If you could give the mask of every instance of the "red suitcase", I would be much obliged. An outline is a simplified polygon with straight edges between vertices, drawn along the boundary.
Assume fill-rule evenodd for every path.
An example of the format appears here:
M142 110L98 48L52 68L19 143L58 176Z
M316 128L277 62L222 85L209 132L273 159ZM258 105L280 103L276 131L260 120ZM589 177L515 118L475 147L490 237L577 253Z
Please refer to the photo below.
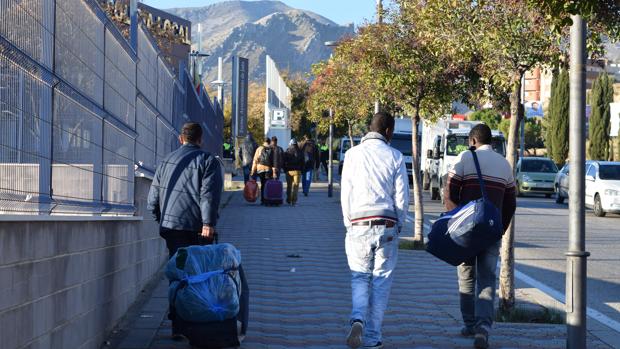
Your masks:
M269 179L265 184L264 196L265 204L270 205L281 205L283 202L283 183L276 179Z
M245 185L243 193L245 200L249 202L254 202L257 200L258 194L258 186L256 181L252 179L250 179Z

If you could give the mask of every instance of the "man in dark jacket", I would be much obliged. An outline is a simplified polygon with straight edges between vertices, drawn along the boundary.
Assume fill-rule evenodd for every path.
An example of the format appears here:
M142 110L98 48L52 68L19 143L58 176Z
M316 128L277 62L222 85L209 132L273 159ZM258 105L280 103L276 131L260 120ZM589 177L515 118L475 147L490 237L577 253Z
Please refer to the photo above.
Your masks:
M279 179L280 173L282 172L284 165L284 151L278 144L278 140L276 136L271 137L271 146L273 149L273 179Z
M284 168L286 172L287 188L287 201L290 205L295 206L297 202L299 185L301 176L301 170L303 169L304 161L303 154L296 141L293 137L290 142L288 147L284 155Z
M164 238L171 258L179 248L194 245L212 244L216 234L215 229L218 217L218 211L223 185L223 180L220 162L212 155L201 150L202 138L202 127L196 123L186 123L183 127L179 140L182 145L179 149L167 155L158 167L149 192L148 201L148 209L152 212L155 219L160 225L160 235Z
M202 138L202 127L197 123L186 123L183 127L179 140L182 146L165 157L157 169L148 196L148 208L160 226L160 235L165 239L170 258L176 253L179 248L195 245L211 244L217 235L215 229L218 217L218 212L223 186L223 176L220 162L212 155L201 150ZM169 314L172 324L172 338L178 338L175 320Z
M258 146L249 132L246 137L243 141L240 147L238 154L241 161L241 165L243 169L244 179L244 183L247 183L250 177L250 174L253 162L254 155Z
M313 170L318 169L320 157L318 148L316 144L313 140L308 137L304 137L304 143L302 147L302 152L304 156L304 165L302 179L302 185L304 196L308 196L312 180Z
M327 176L329 172L328 168L329 152L329 148L326 142L324 142L319 146L320 152L320 167L324 168L325 174Z

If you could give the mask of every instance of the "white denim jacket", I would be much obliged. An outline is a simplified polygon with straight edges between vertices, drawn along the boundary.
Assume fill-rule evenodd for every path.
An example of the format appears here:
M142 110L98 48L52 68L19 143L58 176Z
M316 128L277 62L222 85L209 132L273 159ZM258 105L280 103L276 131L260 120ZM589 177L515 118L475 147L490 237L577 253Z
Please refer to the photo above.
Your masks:
M396 221L399 229L403 226L407 215L409 203L409 182L405 163L402 153L389 145L380 133L370 132L362 139L361 143L346 152L341 181L341 202L344 224L348 228L353 222L376 219L388 219Z

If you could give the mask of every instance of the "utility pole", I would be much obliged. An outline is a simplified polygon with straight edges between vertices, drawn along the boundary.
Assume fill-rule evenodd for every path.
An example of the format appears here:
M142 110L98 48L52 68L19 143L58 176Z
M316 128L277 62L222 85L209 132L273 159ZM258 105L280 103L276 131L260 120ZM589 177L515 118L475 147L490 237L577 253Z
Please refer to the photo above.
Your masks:
M223 59L222 57L218 57L218 75L217 80L216 80L212 82L211 83L217 86L217 99L223 111L225 102L224 99L224 94L225 82L223 79Z
M377 21L378 25L383 23L383 9L382 0L376 0ZM377 100L375 100L374 109L375 114L380 112L380 102L377 98Z
M521 120L520 129L520 148L519 159L522 159L524 157L525 139L525 121L527 117L525 107L525 81L526 83L525 76L526 72L522 77L521 80L521 105L523 109L523 119Z
M581 15L573 15L570 33L570 119L569 157L571 164L571 172L569 178L569 231L566 278L566 301L567 349L577 349L586 348L587 260L589 254L585 249L585 137L585 98L586 36L586 25Z
M328 166L328 197L333 197L333 109L331 106L329 109L329 125L328 150L329 154L328 161L329 161ZM329 47L334 48L338 46L338 42L333 41L325 42L325 46ZM330 61L332 58L333 54L330 54Z

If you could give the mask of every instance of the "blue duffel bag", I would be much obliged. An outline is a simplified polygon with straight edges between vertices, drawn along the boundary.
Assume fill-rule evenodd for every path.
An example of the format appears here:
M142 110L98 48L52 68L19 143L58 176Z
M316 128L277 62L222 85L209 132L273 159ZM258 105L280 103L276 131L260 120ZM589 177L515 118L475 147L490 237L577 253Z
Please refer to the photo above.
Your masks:
M482 197L442 214L439 219L435 221L428 236L426 251L440 259L452 265L457 266L475 256L501 239L504 232L500 210L488 199L477 156L475 150L471 149L479 181Z
M201 246L191 246L179 249L175 255L168 261L166 268L166 275L170 281L169 294L170 303L179 317L186 321L202 322L221 321L234 318L240 311L240 298L242 290L239 269L241 262L240 252L231 244L220 244Z

